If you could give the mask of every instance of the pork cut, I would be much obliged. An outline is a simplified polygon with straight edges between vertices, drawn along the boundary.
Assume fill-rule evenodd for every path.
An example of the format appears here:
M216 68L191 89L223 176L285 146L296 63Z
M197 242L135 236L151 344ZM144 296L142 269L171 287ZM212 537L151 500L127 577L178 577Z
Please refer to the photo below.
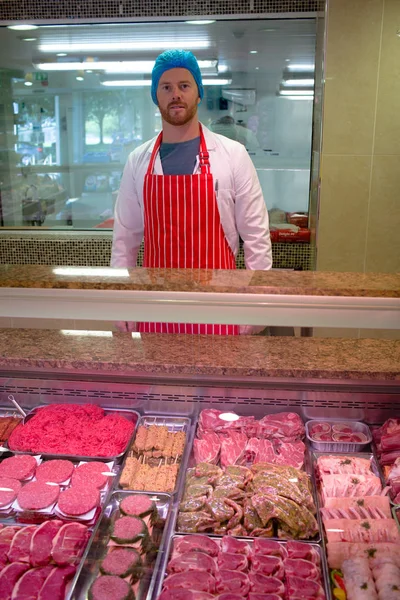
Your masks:
M63 526L63 522L59 520L49 520L38 526L32 536L30 543L30 562L33 567L45 566L50 563L53 541L53 540L62 526Z
M167 568L167 573L176 573L192 571L204 571L215 575L216 565L214 559L203 552L189 552L178 556L170 561Z
M216 573L216 590L219 594L227 592L231 592L243 596L247 596L250 590L250 583L247 574L238 571L234 571L221 569Z
M280 595L272 593L265 593L267 594L259 593L250 593L248 596L248 600L282 600L282 595Z
M234 431L230 431L228 434L219 436L221 443L220 461L223 468L233 465L240 464L245 455L245 451L248 439L245 433Z
M305 434L305 428L302 420L298 414L290 412L283 412L264 416L258 423L257 437L265 438L269 439L278 438L289 442L301 440Z
M7 555L9 562L19 562L30 563L30 546L31 540L33 535L36 530L36 526L27 526L22 528L14 535Z
M267 576L283 579L285 571L283 562L280 557L263 555L253 555L252 560L252 571L256 573L260 573Z
M56 567L49 573L40 590L37 600L64 600L67 585L74 575L76 570L74 566L68 566L64 567Z
M196 534L188 535L183 538L176 541L174 548L175 552L182 554L192 551L203 552L213 557L217 556L219 551L219 547L217 543L213 540L204 535Z
M292 575L287 575L286 577L287 593L289 598L294 597L316 599L314 600L321 599L325 600L326 596L323 588L319 582L310 579L308 580Z
M158 600L213 600L214 596L206 592L191 590L180 588L172 588L170 589L164 589L158 598Z
M29 569L30 569L30 565L26 563L21 563L15 562L4 567L0 572L0 596L1 600L10 600L14 586L17 582L20 577Z
M228 592L224 593L223 593L217 596L217 600L244 600L244 597L239 594L232 593Z
M254 556L261 555L277 556L280 557L285 558L287 554L286 549L284 545L280 544L276 541L259 538L255 538L253 544L253 549L252 551ZM300 545L305 546L305 543Z
M223 552L222 551L219 555L217 560L219 569L237 571L247 572L248 568L248 562L247 557L243 554L238 554Z
M219 438L217 434L211 431L208 431L201 434L201 439L196 438L194 441L194 457L197 464L204 462L212 464L217 464L219 457L220 453L221 445Z
M247 542L240 540L232 536L224 536L221 541L221 552L226 553L245 554L243 555L249 556L251 552L251 548Z
M67 523L61 527L53 540L52 549L52 557L55 563L60 566L66 566L70 564L75 564L78 559L81 555L86 545L89 536L87 527L85 525L78 523Z
M320 580L321 575L319 569L313 562L307 560L301 559L297 559L287 558L284 562L285 575L295 575L307 579Z
M289 558L294 559L303 559L312 562L317 565L320 565L320 557L318 551L314 547L309 544L297 541L289 540L286 545L287 554Z
M192 571L188 573L179 573L170 575L164 580L164 589L181 588L191 590L203 591L210 593L215 593L215 579L211 574L199 571Z
M11 600L36 600L42 586L47 577L54 567L50 566L47 566L45 567L31 569L24 573L18 580L13 589Z
M279 579L275 577L269 577L264 575L260 573L250 573L249 578L252 592L264 594L269 593L273 593L283 597L285 590L285 586L283 582Z
M385 519L367 520L330 519L324 521L324 525L328 542L348 542L355 543L364 542L368 543L373 542L387 542L400 544L400 534L398 529L393 526L393 519Z

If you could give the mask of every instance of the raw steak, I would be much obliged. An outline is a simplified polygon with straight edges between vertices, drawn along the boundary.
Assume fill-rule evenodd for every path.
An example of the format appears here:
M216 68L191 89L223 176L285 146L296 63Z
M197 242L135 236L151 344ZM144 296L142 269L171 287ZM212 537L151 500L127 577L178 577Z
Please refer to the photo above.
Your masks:
M213 464L217 464L219 457L221 445L218 435L213 432L208 431L203 433L201 439L194 439L194 455L196 463L197 464L204 462Z
M56 484L48 484L41 481L32 481L23 486L19 492L17 498L18 503L23 510L32 511L45 509L54 505L58 498L59 494L59 486Z
M5 566L7 562L7 555L9 551L14 535L20 530L20 527L14 526L9 526L0 530L0 568Z
M217 543L213 540L203 535L198 535L194 534L192 535L188 535L178 540L177 541L174 549L176 553L183 554L192 551L203 552L213 557L217 556L219 551L219 547Z
M305 452L305 446L302 441L292 442L287 442L281 441L276 440L275 447L277 452L277 456L274 463L278 464L292 466L299 469L303 467Z
M282 600L282 596L277 594L272 593L272 594L266 593L268 594L256 593L250 593L248 596L248 600Z
M63 483L69 480L74 470L74 466L72 462L68 460L55 459L46 461L40 464L36 470L35 476L38 481L51 482L59 484Z
M312 562L307 560L301 559L295 559L289 558L284 560L284 567L286 575L295 575L302 578L307 579L319 580L321 576L320 572L316 565Z
M252 552L254 556L263 555L276 556L280 557L285 558L287 554L285 547L281 544L276 541L263 539L261 538L256 538L253 543ZM300 544L303 546L304 544Z
M248 440L245 451L246 460L250 463L256 463L263 462L274 463L276 458L276 454L272 442L266 439L260 439L253 437Z
M28 455L16 455L0 461L0 477L8 477L22 481L31 478L34 474L37 467L37 463L35 457Z
M68 583L74 576L76 569L72 566L67 566L65 567L56 567L50 572L43 585L37 598L37 600L64 600L65 596L66 587Z
M208 573L197 571L192 571L188 573L179 573L168 576L164 582L164 588L168 589L175 588L181 588L206 592L211 593L215 593L215 580L213 576Z
M53 567L49 566L40 568L32 569L24 573L18 580L12 592L11 600L36 600L40 590L49 573L52 571Z
M12 503L16 498L18 493L21 488L21 484L19 480L8 477L0 477L0 507L3 508Z
M33 535L36 530L36 526L28 526L20 529L14 536L12 540L8 554L8 559L10 563L17 562L23 562L29 564L30 560L30 547L31 539Z
M239 464L243 459L248 439L244 433L234 431L230 431L227 435L219 436L221 441L221 453L220 458L221 466L224 468L228 466Z
M218 596L217 597L218 600L244 600L244 597L239 594L238 594L227 592L228 593L223 593Z
M216 591L221 594L221 593L230 592L243 596L247 596L250 590L250 583L247 574L238 571L226 570L222 569L217 572L216 579Z
M268 577L259 573L250 573L249 577L252 592L264 594L269 593L274 593L279 595L283 597L285 590L285 586L283 582L279 579L275 577Z
M235 420L231 421L232 420L227 421L220 418L221 415L227 412L213 409L206 409L201 412L199 418L199 430L201 434L206 431L214 431L218 433L229 431L244 431L251 423L255 422L254 416L243 417L242 416Z
M0 596L1 600L10 600L11 596L14 586L20 577L30 568L29 564L16 562L6 566L1 570L0 575Z
M256 573L260 573L267 576L272 576L283 580L284 572L284 568L283 563L280 557L273 556L259 555L261 556L254 555L252 559L252 571Z
M224 536L221 541L221 552L239 554L243 554L249 556L251 552L251 548L247 542L239 540L232 536Z
M167 573L176 573L192 571L204 571L213 574L214 576L216 568L215 562L213 558L203 552L188 552L177 557L170 561L167 568Z
M265 438L269 439L278 438L289 442L301 440L305 434L305 427L299 415L291 412L281 412L283 413L270 414L263 417L258 423L258 428L257 437Z
M36 529L31 539L30 546L30 562L33 567L45 566L50 562L52 549L53 540L62 526L63 526L63 522L59 520L50 520L43 523L38 527Z
M294 559L302 559L313 562L314 564L319 565L320 563L320 557L317 550L314 547L302 542L294 541L288 541L286 545L287 553L288 557Z
M237 571L247 572L248 568L248 562L247 558L244 554L224 553L220 553L218 557L218 565L219 569Z
M286 578L287 591L289 597L295 596L309 598L317 599L321 598L321 600L326 598L323 588L319 583L313 580L307 580L300 577L295 576L291 575L287 575Z
M194 590L189 590L181 588L173 588L169 589L163 590L161 594L158 598L158 600L213 600L214 596L208 593Z
M60 566L64 566L75 563L82 553L86 545L89 536L87 528L85 525L77 523L67 523L61 527L53 540L52 549L52 557L55 563Z

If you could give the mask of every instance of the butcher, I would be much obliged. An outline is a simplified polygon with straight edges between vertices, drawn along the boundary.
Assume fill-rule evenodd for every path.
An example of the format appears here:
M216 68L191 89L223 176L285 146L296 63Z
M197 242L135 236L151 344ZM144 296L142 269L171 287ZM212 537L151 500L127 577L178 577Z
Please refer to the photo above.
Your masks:
M272 267L272 257L268 214L255 168L244 146L224 136L212 132L198 121L198 107L204 96L202 77L197 60L190 51L168 50L158 56L152 71L151 97L159 109L162 119L162 130L158 136L138 147L129 155L124 171L116 204L111 267L135 267L142 239L144 243L143 267L152 268L180 268L209 270L220 269L236 269L235 259L239 249L239 237L243 240L246 269L267 270ZM123 323L118 328L129 331L170 333L239 334L239 327L232 325L206 325L167 323Z

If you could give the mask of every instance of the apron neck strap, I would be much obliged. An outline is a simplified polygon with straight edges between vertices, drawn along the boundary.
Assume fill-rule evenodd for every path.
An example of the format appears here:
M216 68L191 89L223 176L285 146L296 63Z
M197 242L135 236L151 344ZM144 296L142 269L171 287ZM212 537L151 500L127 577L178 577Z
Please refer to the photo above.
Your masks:
M206 144L202 126L199 122L200 136L199 163L201 169L201 173L209 173L210 171L209 155ZM162 130L157 137L154 145L149 164L147 172L148 174L152 174L154 170L154 166L156 157L162 142Z

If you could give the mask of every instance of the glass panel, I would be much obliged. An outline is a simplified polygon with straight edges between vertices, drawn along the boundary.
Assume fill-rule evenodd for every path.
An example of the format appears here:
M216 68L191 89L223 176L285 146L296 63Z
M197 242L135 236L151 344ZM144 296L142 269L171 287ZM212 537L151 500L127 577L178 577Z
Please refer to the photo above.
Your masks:
M161 130L160 112L150 99L150 74L156 56L167 47L192 49L200 62L205 86L205 97L199 109L200 120L214 131L232 138L245 145L256 167L272 222L276 227L272 234L280 242L282 223L295 234L299 227L307 228L309 189L316 31L315 19L215 21L200 26L182 22L41 26L29 32L0 28L0 77L2 100L0 111L1 227L111 228L113 211L124 164L130 152ZM305 213L298 218L290 213Z

